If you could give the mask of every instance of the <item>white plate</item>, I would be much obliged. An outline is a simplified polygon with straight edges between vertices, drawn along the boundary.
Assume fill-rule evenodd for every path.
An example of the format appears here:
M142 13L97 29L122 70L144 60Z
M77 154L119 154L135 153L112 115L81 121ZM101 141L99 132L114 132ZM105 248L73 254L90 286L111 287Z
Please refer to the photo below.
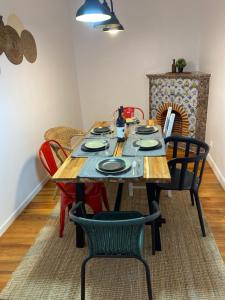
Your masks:
M107 146L107 141L103 140L92 140L87 142L83 145L88 149L97 149L102 148L106 146Z
M159 141L158 140L150 139L142 139L144 140L140 140L136 141L136 145L142 148L150 148L157 147L159 145Z

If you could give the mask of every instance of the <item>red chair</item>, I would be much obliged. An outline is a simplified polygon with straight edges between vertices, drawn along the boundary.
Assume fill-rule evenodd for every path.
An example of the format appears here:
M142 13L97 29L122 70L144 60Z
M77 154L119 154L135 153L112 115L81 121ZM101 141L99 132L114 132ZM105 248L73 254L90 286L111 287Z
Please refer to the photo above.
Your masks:
M93 210L94 214L102 211L102 201L106 209L109 210L109 206L107 197L107 193L105 187L103 183L89 183L85 185L85 204L89 206ZM64 154L66 159L67 155L63 148L59 143L54 140L50 140L43 143L39 150L39 156L42 163L44 167L52 177L58 169L58 167L55 158L54 153L60 151L62 156ZM68 211L72 206L73 202L76 202L76 184L68 183L57 183L57 185L61 191L61 197L60 220L60 227L59 236L61 237L63 236L65 217L65 211L68 206Z
M138 107L124 107L124 112L123 110L125 120L127 118L131 118L135 117L135 112L139 112L141 115L142 119L144 119L144 113L142 109ZM113 117L115 117L115 116L118 111L118 108L115 112L114 110Z

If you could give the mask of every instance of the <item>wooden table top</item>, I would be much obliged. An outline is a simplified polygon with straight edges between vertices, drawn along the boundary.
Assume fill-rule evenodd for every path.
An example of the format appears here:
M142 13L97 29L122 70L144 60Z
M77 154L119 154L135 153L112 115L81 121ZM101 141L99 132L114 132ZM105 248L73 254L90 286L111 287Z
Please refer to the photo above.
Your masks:
M119 179L115 178L111 179L106 177L105 179L96 179L96 181L121 181L119 182L127 181L131 182L132 181L140 182L141 181L154 183L161 182L159 183L166 182L170 182L171 179L167 163L167 160L165 156L159 157L144 157L144 174L143 178L135 179ZM79 173L84 164L88 158L86 157L73 158L69 156L51 179L55 182L89 182L94 180L92 179L78 178ZM114 156L122 156L122 152L124 143L117 143L116 150L115 148ZM110 122L103 121L105 122L96 122L92 127L92 128L100 126L106 126L110 125ZM157 121L151 120L146 120L143 124L155 125Z

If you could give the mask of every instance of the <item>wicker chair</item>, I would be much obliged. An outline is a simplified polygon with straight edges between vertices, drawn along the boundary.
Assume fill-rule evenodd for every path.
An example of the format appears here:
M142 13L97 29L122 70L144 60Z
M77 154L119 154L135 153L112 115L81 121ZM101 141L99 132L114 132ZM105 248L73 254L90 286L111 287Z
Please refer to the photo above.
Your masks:
M96 214L92 219L88 218L85 212L84 205L82 202L78 202L70 211L69 213L71 220L77 224L81 225L88 237L88 242L89 254L84 260L81 267L81 300L85 300L85 266L88 261L93 258L134 258L140 261L144 264L146 273L146 279L148 291L148 299L152 300L152 293L149 267L142 255L143 249L144 227L145 223L154 223L160 215L159 205L154 201L152 202L153 214L144 217L141 213L133 211L131 212L127 211L113 212L104 212Z
M68 154L78 145L85 134L82 130L69 127L55 127L47 130L44 135L44 138L46 141L53 140L57 141L66 151L66 152L70 152L66 154Z
M67 155L69 155L72 151L80 142L84 136L85 134L82 130L76 129L70 127L66 127L60 126L62 127L57 127L51 128L46 131L44 135L44 139L47 141L54 140L58 142L63 148ZM56 156L60 162L61 163L63 163L65 159L65 155L62 152L60 148L53 148L54 151ZM53 195L53 199L55 199L57 194L58 189L56 188Z

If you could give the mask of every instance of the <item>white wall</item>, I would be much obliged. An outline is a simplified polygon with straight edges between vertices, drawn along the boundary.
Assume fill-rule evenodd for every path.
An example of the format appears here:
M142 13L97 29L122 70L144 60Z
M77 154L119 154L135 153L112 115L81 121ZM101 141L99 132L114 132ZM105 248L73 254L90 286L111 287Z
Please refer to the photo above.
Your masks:
M225 2L222 0L202 0L204 5L203 16L203 20L207 20L203 25L200 55L200 68L201 70L212 74L210 86L210 91L208 112L207 131L206 138L211 147L209 161L223 186L225 189L225 112L225 20L224 16L225 8Z
M21 19L25 28L32 32L36 40L38 52L38 57L36 63L30 64L25 59L21 65L15 66L8 61L3 53L0 57L0 137L1 142L0 155L0 234L4 231L18 210L30 199L46 176L36 156L37 151L43 140L44 131L51 127L62 125L68 125L81 128L82 124L80 111L79 96L75 68L73 45L71 40L72 22L67 4L60 0L19 0L7 0L0 3L0 10L6 22L8 15L14 13Z
M122 0L118 1L114 1L115 10L126 31L115 36L110 35L94 29L82 23L74 21L74 25L75 31L74 36L76 48L78 83L79 81L80 94L84 124L87 129L95 119L111 119L113 110L122 104L137 104L143 107L148 117L148 81L145 75L148 73L171 71L172 58L186 57L189 65L189 69L194 70L198 69L199 47L199 12L200 8L197 1L175 0L166 1L164 0L144 0L140 1L134 0ZM75 15L77 8L84 2L80 0L70 0Z

